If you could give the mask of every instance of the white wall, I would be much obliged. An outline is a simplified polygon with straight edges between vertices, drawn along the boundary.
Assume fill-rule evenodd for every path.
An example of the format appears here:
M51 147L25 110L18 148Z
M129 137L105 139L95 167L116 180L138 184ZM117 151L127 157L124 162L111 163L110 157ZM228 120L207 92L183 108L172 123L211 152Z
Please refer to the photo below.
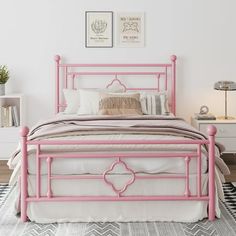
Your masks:
M223 93L212 90L214 82L220 80L236 80L236 32L235 28L236 16L235 12L236 6L236 0L119 0L42 0L38 1L26 0L1 0L0 26L0 64L7 64L11 72L11 78L7 85L7 92L20 92L27 95L27 111L28 121L30 125L41 119L50 117L54 111L54 62L52 57L56 54L60 54L67 60L71 62L112 62L116 63L123 62L166 62L171 54L176 54L178 58L177 87L177 113L188 120L193 113L198 111L201 104L208 104L212 113L218 115L223 113L224 107ZM146 12L146 46L142 48L127 48L95 49L85 48L84 44L85 20L84 14L86 10L111 10L115 13L124 11L131 12ZM236 115L236 93L232 91L229 95L229 113Z

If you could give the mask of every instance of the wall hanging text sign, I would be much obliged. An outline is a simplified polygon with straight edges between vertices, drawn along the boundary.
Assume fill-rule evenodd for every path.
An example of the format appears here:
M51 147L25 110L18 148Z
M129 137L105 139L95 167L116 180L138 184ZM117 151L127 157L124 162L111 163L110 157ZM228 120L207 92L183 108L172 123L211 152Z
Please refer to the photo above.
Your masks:
M117 25L118 23L117 32L117 42L118 46L125 47L144 47L144 13L118 13L117 18Z

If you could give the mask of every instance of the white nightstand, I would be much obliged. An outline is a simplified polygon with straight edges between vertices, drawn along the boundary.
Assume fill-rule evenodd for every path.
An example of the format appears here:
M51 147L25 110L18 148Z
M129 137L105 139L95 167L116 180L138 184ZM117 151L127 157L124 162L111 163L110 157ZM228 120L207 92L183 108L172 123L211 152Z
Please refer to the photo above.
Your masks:
M194 118L191 118L191 122L192 126L193 126L202 132L206 134L207 134L207 128L209 125L213 125L217 128L216 141L217 142L221 143L225 148L224 152L222 153L236 153L236 119L234 120L198 120Z
M24 96L21 94L7 94L9 95L0 96L0 106L3 107L13 106L16 107L17 112L19 120L19 126L4 127L0 127L0 160L8 160L16 148L18 144L20 135L19 136L20 128L21 126L25 124L24 113L25 115L24 108Z

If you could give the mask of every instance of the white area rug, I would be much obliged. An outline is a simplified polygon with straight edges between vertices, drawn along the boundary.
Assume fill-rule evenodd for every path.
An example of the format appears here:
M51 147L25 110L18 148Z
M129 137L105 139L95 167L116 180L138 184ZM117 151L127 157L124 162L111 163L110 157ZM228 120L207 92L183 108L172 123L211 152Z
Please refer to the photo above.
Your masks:
M195 223L186 224L182 223L169 223L155 222L133 223L121 223L117 222L113 223L105 222L107 223L83 223L43 224L31 223L33 222L22 223L19 218L13 214L14 203L16 198L16 191L14 187L12 188L6 185L0 185L0 236L194 236L232 236L236 235L236 188L230 183L224 185L224 189L226 196L226 203L221 203L220 205L222 213L222 217L212 222L205 220Z

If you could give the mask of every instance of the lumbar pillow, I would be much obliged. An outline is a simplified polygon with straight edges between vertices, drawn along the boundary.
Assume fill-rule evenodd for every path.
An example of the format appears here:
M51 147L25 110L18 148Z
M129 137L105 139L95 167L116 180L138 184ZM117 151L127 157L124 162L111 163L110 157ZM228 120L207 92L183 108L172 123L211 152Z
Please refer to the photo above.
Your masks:
M122 89L120 88L114 89L116 88L109 89L111 88L106 88L108 89L79 89L80 105L79 110L78 108L77 114L82 115L94 115L98 114L99 107L100 93L105 92L112 92L114 93L119 92L117 93L122 92Z
M99 104L99 110L98 114L103 115L142 115L142 112L140 100L140 95L139 93L133 94L126 94L106 93L101 93Z

